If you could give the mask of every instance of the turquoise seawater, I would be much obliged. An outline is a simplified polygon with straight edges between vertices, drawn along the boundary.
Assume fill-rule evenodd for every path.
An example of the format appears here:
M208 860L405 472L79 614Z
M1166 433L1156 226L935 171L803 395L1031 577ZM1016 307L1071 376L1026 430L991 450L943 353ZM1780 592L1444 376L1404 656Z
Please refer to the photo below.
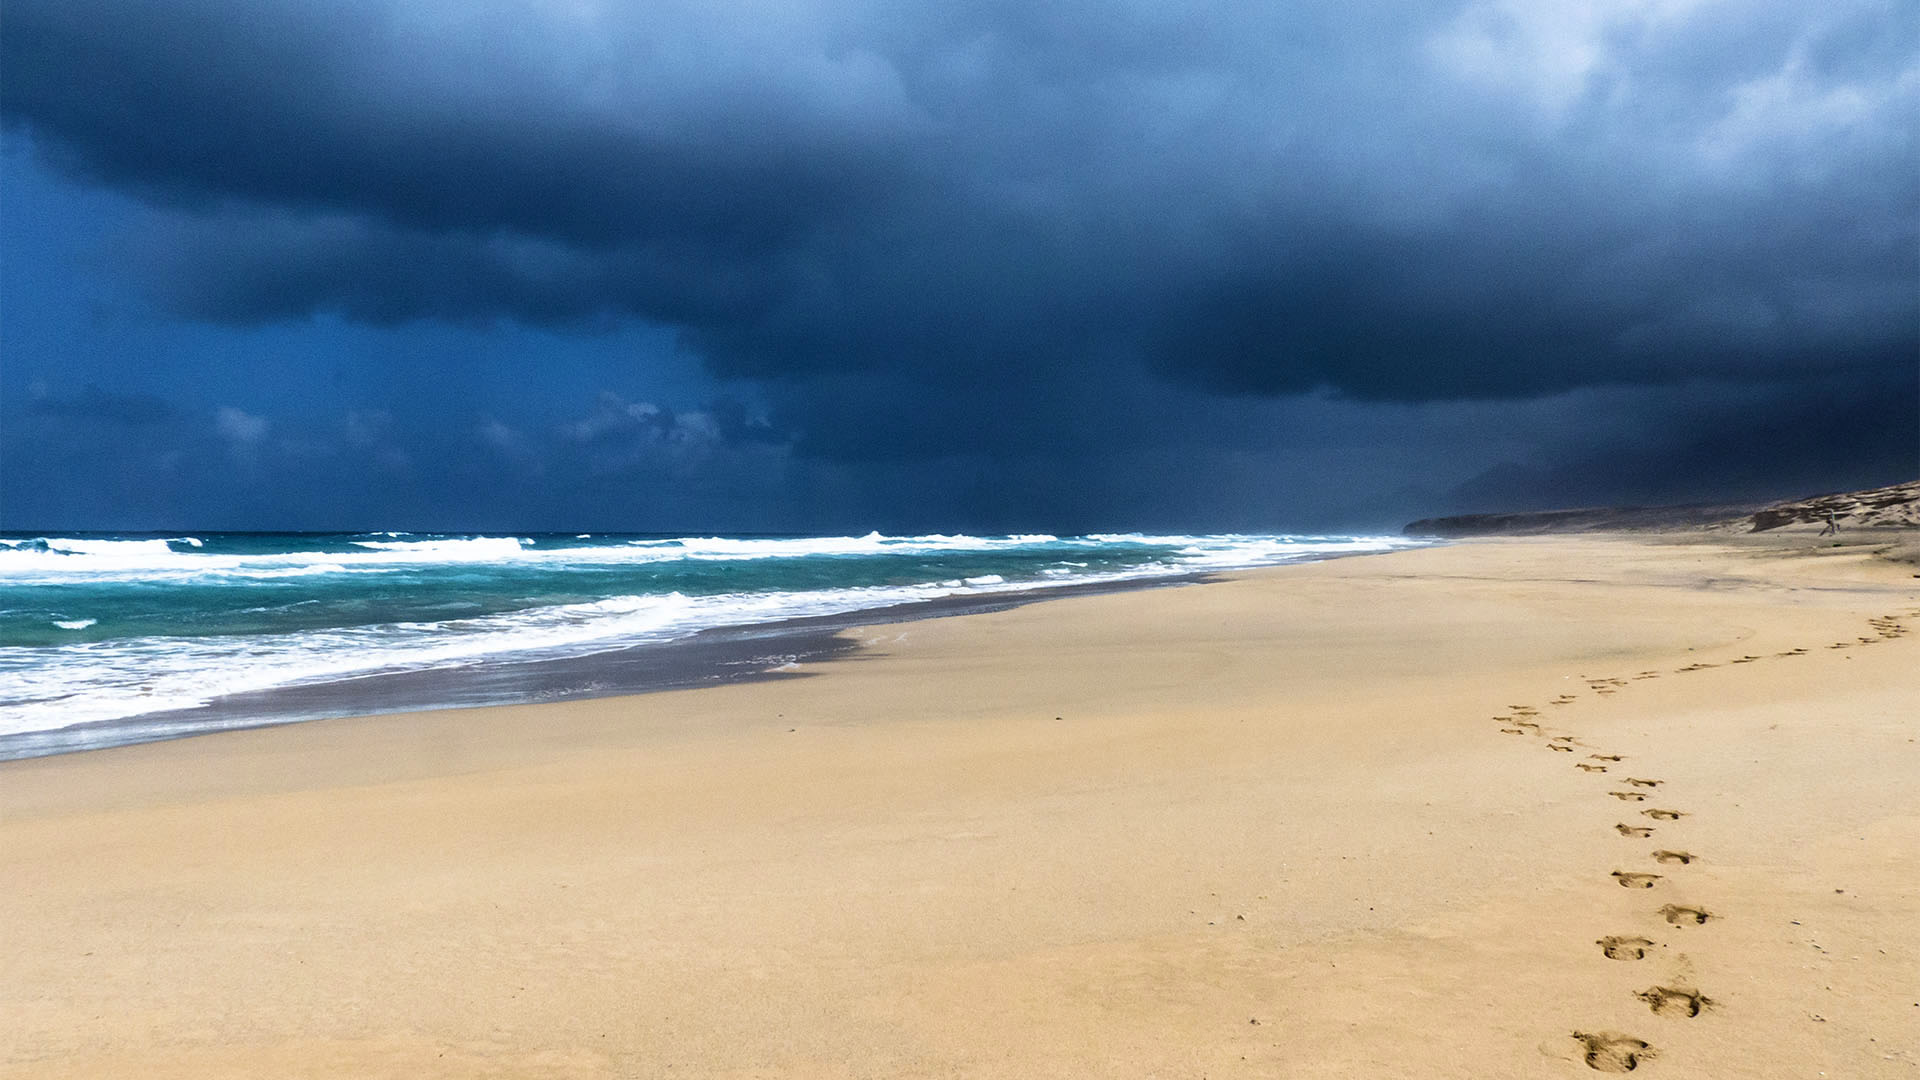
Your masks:
M462 666L504 658L579 655L684 637L705 629L860 610L920 600L1251 567L1412 546L1400 538L1273 535L1151 536L1132 534L1077 536L674 537L637 535L198 534L173 536L82 534L48 536L0 533L0 736L198 706L223 695L386 672Z

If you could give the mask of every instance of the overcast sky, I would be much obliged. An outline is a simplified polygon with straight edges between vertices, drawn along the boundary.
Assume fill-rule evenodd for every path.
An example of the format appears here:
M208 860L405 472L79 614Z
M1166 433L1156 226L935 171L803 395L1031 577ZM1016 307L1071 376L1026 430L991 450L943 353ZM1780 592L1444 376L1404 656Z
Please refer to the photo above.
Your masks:
M1843 0L961 4L427 0L8 0L0 28L0 527L818 531L1384 528L1447 511L1796 495L1920 476L1920 3Z

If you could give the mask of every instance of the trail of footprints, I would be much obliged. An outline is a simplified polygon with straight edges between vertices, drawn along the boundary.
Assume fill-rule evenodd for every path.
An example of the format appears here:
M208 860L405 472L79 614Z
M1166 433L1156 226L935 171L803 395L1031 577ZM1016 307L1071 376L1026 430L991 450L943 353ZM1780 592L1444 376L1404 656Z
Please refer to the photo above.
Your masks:
M1632 1072L1657 1055L1649 1042L1634 1036L1612 1031L1592 1032L1574 1031L1570 1035L1579 1045L1579 1056L1591 1070L1610 1073ZM1717 1004L1692 986L1655 985L1633 993L1656 1017L1695 1019ZM1538 720L1539 710L1528 704L1513 704L1494 718L1502 735L1539 737L1550 751L1570 754L1583 745L1573 734L1548 735ZM1607 935L1596 941L1606 959L1625 962L1642 961L1661 943L1636 935ZM1666 903L1654 911L1669 926L1680 930L1702 926L1720 917L1704 907ZM1899 615L1884 615L1868 621L1876 636L1832 643L1828 649L1850 648L1900 638L1909 631ZM1605 793L1627 805L1647 802L1650 792L1666 783L1662 779L1626 776L1613 782L1620 786ZM1614 870L1610 876L1618 887L1650 890L1668 878L1664 874L1642 871ZM1573 765L1586 774L1604 774L1624 760L1623 754L1593 752ZM1666 867L1687 867L1702 860L1698 853L1660 847L1650 852L1651 861ZM1615 693L1630 681L1611 677L1586 677L1588 690L1603 697ZM1645 807L1637 813L1655 822L1673 822L1687 816L1689 812L1665 807ZM1656 826L1621 822L1612 827L1619 836L1631 839L1651 839ZM1808 648L1797 647L1766 656L1744 655L1728 662L1738 664L1806 656ZM1716 668L1718 663L1695 662L1673 670L1674 675ZM1562 694L1548 701L1549 706L1563 706L1579 700L1575 694ZM1633 674L1631 682L1662 677L1662 672L1649 670Z

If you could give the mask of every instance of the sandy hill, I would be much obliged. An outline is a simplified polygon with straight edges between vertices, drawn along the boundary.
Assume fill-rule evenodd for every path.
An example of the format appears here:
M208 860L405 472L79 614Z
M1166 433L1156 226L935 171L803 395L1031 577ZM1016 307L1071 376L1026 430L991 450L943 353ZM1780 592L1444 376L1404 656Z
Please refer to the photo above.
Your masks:
M1775 503L1696 504L1653 507L1602 507L1499 514L1460 515L1422 519L1409 524L1404 531L1409 536L1457 537L1631 531L1673 531L1703 527L1728 532L1760 532L1789 527L1824 528L1829 512L1841 528L1920 528L1920 480L1867 490L1823 495Z
M1824 528L1829 513L1840 527L1886 527L1903 528L1920 527L1920 480L1868 490L1824 495L1765 507L1742 519L1720 523L1717 527L1737 530L1744 527L1753 532L1767 531L1793 525L1812 525Z

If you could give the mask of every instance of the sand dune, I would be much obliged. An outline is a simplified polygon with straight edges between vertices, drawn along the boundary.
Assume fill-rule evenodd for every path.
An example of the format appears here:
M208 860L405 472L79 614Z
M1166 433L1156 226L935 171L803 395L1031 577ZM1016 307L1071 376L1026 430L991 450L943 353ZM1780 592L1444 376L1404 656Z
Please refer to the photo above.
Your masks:
M1920 480L1873 489L1777 502L1689 504L1646 507L1602 507L1450 516L1421 519L1405 526L1406 535L1450 538L1620 532L1679 532L1703 528L1721 532L1762 532L1793 526L1825 527L1829 513L1842 528L1903 529L1920 526Z
M1830 514L1841 527L1868 528L1907 528L1920 526L1920 480L1870 490L1833 494L1775 504L1757 511L1745 520L1753 532L1760 532L1796 525L1824 526Z
M1920 725L1919 578L1861 545L1830 547L1790 535L1764 540L1503 539L1255 573L1212 584L1065 600L992 614L857 629L858 650L783 681L579 703L324 722L0 765L0 1073L8 1076L777 1077L1573 1077L1630 1070L1671 1078L1910 1077L1920 1071Z

